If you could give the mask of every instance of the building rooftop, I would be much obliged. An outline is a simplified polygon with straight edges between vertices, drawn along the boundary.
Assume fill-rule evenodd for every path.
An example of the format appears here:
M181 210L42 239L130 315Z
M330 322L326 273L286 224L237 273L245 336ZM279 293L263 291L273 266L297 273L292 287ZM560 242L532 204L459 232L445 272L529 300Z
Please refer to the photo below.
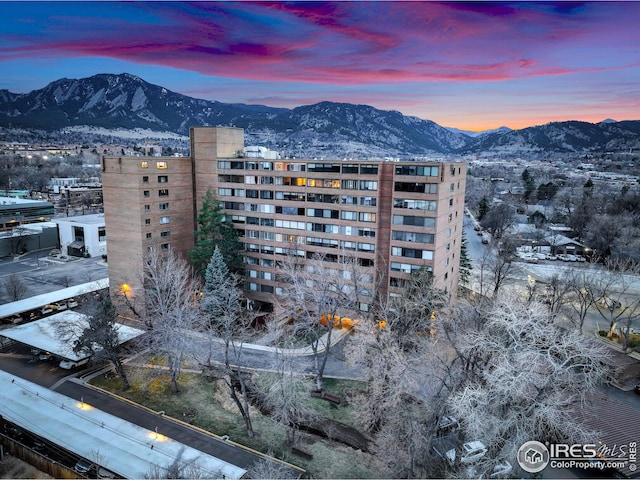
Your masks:
M53 222L58 223L70 223L87 225L92 224L105 224L105 217L103 213L98 214L92 214L84 215L69 217L59 217L52 219Z
M83 330L89 326L88 319L86 315L73 311L67 310L42 319L0 331L0 335L41 350L46 351L65 359L76 361L88 357L88 353L77 353L73 351L72 339L80 336ZM119 324L117 326L119 343L123 343L144 334L143 330ZM62 338L68 335L71 337L66 339Z
M98 461L105 468L124 478L140 479L148 477L153 466L164 470L178 460L182 465L195 465L201 474L198 478L220 478L239 479L245 474L246 470L202 452L161 434L133 424L91 406L4 372L0 371L0 415L5 419L28 431L54 442L67 450L91 461ZM99 459L94 458L99 451Z

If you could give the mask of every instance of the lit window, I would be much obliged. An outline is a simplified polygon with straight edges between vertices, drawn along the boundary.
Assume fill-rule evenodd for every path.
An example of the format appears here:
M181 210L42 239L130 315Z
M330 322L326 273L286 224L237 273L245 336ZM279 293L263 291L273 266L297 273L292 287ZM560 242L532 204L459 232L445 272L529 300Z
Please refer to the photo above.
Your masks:
M148 168L148 162L146 161L142 161L141 164L141 168Z
M156 162L156 168L161 169L166 169L167 167L167 163L164 161L160 161Z

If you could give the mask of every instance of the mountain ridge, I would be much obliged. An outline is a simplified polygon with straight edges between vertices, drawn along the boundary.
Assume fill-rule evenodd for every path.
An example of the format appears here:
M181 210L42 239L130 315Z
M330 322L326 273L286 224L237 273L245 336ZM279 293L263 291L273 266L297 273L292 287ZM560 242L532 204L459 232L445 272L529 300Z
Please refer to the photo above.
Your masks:
M366 105L324 101L311 105L298 106L292 109L204 100L186 96L147 82L138 76L124 74L99 74L81 79L60 78L41 89L22 94L0 89L0 127L31 129L54 132L70 127L86 126L110 129L145 129L187 136L190 127L224 125L244 128L248 143L258 143L291 155L336 156L415 156L476 154L483 152L505 153L584 152L640 148L640 120L617 122L608 118L596 124L575 121L557 122L515 130L506 127L479 133L444 127L432 121L405 115L395 110L385 111Z

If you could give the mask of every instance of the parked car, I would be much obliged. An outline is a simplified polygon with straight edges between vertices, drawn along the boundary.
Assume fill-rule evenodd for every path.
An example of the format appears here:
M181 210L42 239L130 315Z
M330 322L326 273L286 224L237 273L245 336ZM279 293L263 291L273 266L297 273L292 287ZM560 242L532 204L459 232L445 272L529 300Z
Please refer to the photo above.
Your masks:
M78 367L87 364L89 360L88 356L87 358L82 359L78 360L64 360L60 362L59 367L65 369L70 369Z
M487 451L486 445L480 441L470 441L472 442L467 442L462 445L462 450L460 454L460 462L463 464L471 464L476 462L486 455ZM451 449L444 454L449 462L452 466L456 461L456 449Z
M111 479L115 478L116 474L102 467L101 466L98 470L98 478Z
M77 462L73 468L74 471L78 473L85 474L89 472L92 468L93 464L86 460L82 459Z
M545 257L546 260L550 260L554 261L559 259L558 258L556 255L550 254L546 254Z
M54 356L51 352L45 351L41 352L40 351L39 358L40 360L45 361L51 360L55 357Z
M454 430L455 430L460 426L456 418L447 416L443 416L440 420L438 425L437 434L442 435L449 433Z

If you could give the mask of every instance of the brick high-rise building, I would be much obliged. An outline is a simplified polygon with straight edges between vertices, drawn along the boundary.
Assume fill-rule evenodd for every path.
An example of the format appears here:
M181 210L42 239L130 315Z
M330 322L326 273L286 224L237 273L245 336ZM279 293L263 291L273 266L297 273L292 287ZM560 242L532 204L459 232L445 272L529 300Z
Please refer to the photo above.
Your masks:
M403 281L414 270L425 267L433 271L436 286L451 292L457 288L467 166L463 163L408 161L381 161L282 159L274 152L258 147L245 147L243 129L215 127L200 127L191 129L191 157L104 157L102 161L105 217L108 236L108 258L111 289L114 294L126 283L135 297L140 288L139 273L145 248L153 245L185 252L193 247L197 216L204 193L211 188L238 229L245 246L246 296L257 302L272 303L280 288L275 277L277 259L288 252L308 259L316 252L325 254L329 260L343 252L354 254L363 266L370 267L374 276L382 280L383 294L398 295Z

